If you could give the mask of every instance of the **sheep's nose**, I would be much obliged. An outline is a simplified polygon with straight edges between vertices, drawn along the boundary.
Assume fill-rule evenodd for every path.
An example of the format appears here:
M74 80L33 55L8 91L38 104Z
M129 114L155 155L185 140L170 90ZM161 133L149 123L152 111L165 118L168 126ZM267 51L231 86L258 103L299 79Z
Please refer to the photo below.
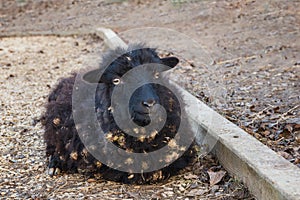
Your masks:
M154 106L156 102L154 99L150 99L146 101L143 101L142 103L144 106L149 108L150 107Z

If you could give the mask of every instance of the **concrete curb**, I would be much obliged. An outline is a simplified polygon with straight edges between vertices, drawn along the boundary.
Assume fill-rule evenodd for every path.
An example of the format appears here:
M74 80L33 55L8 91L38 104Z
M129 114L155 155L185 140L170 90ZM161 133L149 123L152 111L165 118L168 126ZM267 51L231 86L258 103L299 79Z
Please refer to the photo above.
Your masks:
M127 44L119 37L118 37L116 33L110 29L104 28L99 28L96 30L96 34L103 39L106 46L110 49L114 49L118 47L126 48L127 46Z
M183 89L179 88L181 91L187 104L187 112L194 123L206 130L209 138L207 141L204 141L204 145L208 145L212 152L216 155L223 166L227 171L240 179L258 199L265 199L272 200L279 199L300 200L300 191L299 187L300 179L300 169L279 155L234 124L226 119L189 93Z
M291 200L300 200L300 187L297 185L300 184L300 169L280 156L269 148L258 141L240 128L229 121L200 101L195 97L183 89L178 86L178 88L182 94L187 104L187 112L193 125L193 130L203 129L207 132L206 136L202 135L196 135L196 137L201 143L201 145L206 145L216 155L223 166L228 172L232 174L243 182L257 199L268 200L282 199ZM119 46L126 47L126 43L111 30L103 28L99 28L96 33L105 40L104 41L109 48L113 49Z

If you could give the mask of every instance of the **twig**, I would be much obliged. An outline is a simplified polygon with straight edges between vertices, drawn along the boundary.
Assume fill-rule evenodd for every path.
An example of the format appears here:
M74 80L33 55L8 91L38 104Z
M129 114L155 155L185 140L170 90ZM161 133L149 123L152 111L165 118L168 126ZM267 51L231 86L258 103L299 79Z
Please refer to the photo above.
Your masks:
M40 36L61 36L63 37L79 35L86 35L96 33L96 31L93 32L88 30L82 30L72 31L74 30L68 31L53 31L49 30L51 31L33 31L15 32L10 32L0 33L0 38L17 37L23 37Z
M252 123L254 123L255 120L259 118L260 118L260 117L263 113L264 112L269 109L272 108L276 107L272 105L267 105L269 106L265 108L257 113L254 114L250 116L250 118L255 117L252 119Z
M277 124L281 121L285 120L287 118L285 118L287 114L288 116L288 112L289 113L296 109L300 106L300 104L299 104L295 106L284 113L283 113L277 121L276 124Z
M12 173L12 174L16 175L19 174L15 172L8 169L6 169L0 166L0 170Z
M49 193L48 198L55 192L53 191L58 191L64 187L68 184L68 181L64 181L66 182L60 186L56 188L55 187L51 188L51 192Z
M236 61L238 61L242 59L248 60L254 58L258 57L254 55L255 56L244 57L240 57L227 60L217 62L216 64L220 64L229 63Z
M121 191L125 193L131 197L138 199L139 199L140 196L139 193L137 193L131 192L126 190L124 186L122 186L121 189Z

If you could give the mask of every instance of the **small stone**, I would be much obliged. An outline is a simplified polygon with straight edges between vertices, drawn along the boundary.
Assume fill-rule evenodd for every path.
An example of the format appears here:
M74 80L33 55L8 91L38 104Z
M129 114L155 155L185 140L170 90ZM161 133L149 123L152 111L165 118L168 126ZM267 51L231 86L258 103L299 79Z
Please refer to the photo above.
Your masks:
M167 192L163 192L168 196L173 196L174 194L174 192L172 191L165 191Z
M165 193L161 193L161 197L162 195L165 199L167 196Z
M96 182L96 179L92 178L91 178L86 181L89 183Z

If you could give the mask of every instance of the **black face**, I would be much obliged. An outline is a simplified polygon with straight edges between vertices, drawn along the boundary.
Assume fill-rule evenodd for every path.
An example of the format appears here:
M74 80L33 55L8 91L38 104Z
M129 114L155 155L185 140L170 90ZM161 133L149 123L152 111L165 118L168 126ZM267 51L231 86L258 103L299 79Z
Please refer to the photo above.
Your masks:
M175 67L179 61L178 58L174 57L160 58L155 51L155 49L141 47L134 50L128 50L130 51L120 49L116 50L116 55L105 58L101 66L108 66L103 74L100 69L95 70L89 72L84 75L83 79L88 82L93 83L105 83L113 91L114 86L122 83L122 76L132 69L139 66L150 63L159 64L165 65L171 68ZM145 84L137 89L130 98L129 109L132 118L135 123L140 126L147 126L150 122L150 114L156 104L160 104L159 95L155 89L155 84ZM143 77L143 79L147 80L151 77ZM156 77L156 73L153 72L152 75Z
M160 101L159 96L156 92L154 84L145 84L137 89L132 95L130 99L129 106L129 110L132 118L135 123L140 126L145 126L149 124L151 122L149 114L154 111L153 109L156 104L160 104Z

